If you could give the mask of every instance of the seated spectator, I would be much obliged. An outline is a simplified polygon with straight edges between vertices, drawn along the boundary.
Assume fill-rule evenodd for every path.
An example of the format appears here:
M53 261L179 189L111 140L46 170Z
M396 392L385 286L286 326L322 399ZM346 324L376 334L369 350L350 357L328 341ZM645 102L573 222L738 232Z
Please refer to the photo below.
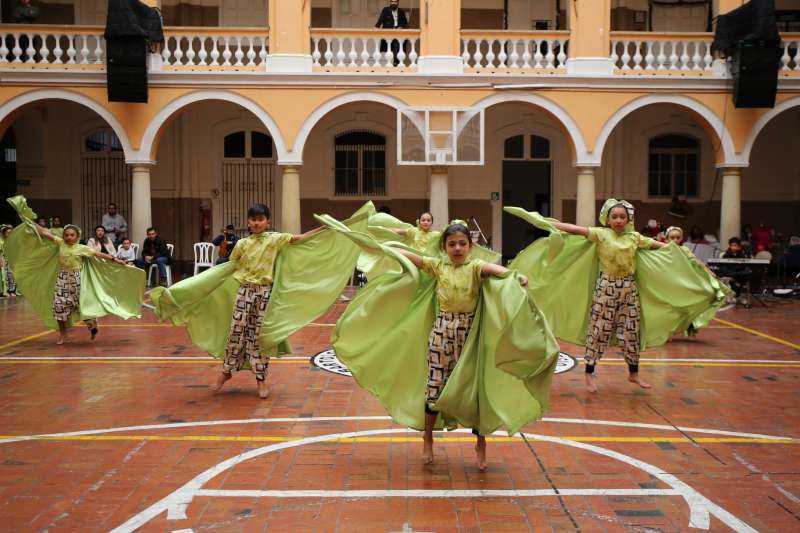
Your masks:
M722 258L733 259L746 258L750 257L748 253L744 248L741 243L741 239L737 237L731 237L728 242L728 247L724 253Z
M708 244L708 242L705 238L701 226L693 225L690 231L690 242L695 243L704 244Z
M772 230L768 228L762 221L757 228L752 231L752 235L751 242L753 249L761 246L764 250L769 251L774 245L772 237Z
M147 237L143 243L141 257L135 260L136 266L142 269L148 269L152 264L156 264L159 272L160 283L166 285L166 267L170 262L169 250L165 241L158 236L156 231L152 226L146 230Z
M743 245L746 249L751 248L752 242L752 235L753 231L750 224L745 224L742 228L740 237Z
M730 286L738 298L741 295L746 285L752 276L752 271L747 265L741 264L729 264L719 268L720 276L730 277ZM750 257L749 253L742 247L741 240L737 237L731 237L728 242L728 249L723 253L723 258L728 259L745 259Z
M663 242L666 240L663 235L661 228L657 220L653 219L649 219L646 226L642 229L640 233L646 236Z
M96 251L115 256L116 254L116 250L112 241L106 233L104 226L99 225L94 228L94 236L88 239L87 245Z
M49 228L49 226L47 218L43 216L41 216L36 219L36 224L45 228Z
M240 238L234 234L235 228L232 224L228 224L222 232L223 233L219 235L212 240L212 244L219 247L218 254L218 259L216 260L216 264L224 263L228 261L231 253L236 244L239 239Z
M60 217L54 216L51 220L50 232L54 235L59 237L63 237L63 233L64 229Z
M117 250L116 257L123 260L126 264L130 265L134 263L136 259L136 254L131 242L129 238L124 238L121 245Z

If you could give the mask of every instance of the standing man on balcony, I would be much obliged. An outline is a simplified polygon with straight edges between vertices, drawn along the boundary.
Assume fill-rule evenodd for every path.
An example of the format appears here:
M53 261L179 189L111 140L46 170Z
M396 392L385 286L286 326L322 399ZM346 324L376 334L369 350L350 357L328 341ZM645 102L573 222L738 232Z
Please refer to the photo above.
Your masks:
M40 10L38 6L32 4L31 0L17 0L13 9L11 16L11 20L13 23L26 24L34 24L40 15Z
M399 0L390 0L389 6L383 8L375 25L376 28L391 29L403 29L408 28L408 20L404 11L399 8ZM399 63L398 54L400 47L400 42L396 39L391 42L391 48L393 56L393 65L397 67ZM380 46L380 52L386 52L388 48L386 40L382 40Z

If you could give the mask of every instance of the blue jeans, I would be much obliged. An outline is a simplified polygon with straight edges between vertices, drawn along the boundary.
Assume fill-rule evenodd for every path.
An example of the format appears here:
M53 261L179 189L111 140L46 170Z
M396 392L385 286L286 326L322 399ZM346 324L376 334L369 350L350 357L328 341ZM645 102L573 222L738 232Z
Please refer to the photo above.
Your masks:
M150 265L154 262L157 266L159 274L160 279L166 279L166 266L168 263L168 258L164 257L157 257L150 263L146 263L144 258L137 258L135 261L136 266L146 271L148 270Z

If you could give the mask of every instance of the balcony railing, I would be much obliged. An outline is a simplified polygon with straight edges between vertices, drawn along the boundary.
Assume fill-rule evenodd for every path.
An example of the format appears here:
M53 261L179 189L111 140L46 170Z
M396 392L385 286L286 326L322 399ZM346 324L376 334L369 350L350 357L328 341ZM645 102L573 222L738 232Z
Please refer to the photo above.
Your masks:
M313 67L324 69L352 70L387 69L416 69L420 48L420 30L394 30L372 29L368 30L352 29L317 29L311 29Z
M173 67L186 67L192 70L205 70L220 67L230 67L242 69L254 69L264 66L268 55L268 28L237 28L229 29L198 27L191 28L183 27L165 27L165 41L161 54L164 66Z
M781 59L781 73L786 74L800 74L800 33L782 33L783 47L783 51Z
M712 33L666 33L640 32L611 32L611 59L620 71L665 71L669 74L681 72L708 73L712 72L713 55L711 51Z
M103 37L104 27L93 26L19 25L0 26L0 66L15 65L40 66L60 65L105 66L105 41Z
M534 32L506 31L461 30L461 51L465 69L482 70L507 70L513 72L546 69L564 69L568 55L569 31Z

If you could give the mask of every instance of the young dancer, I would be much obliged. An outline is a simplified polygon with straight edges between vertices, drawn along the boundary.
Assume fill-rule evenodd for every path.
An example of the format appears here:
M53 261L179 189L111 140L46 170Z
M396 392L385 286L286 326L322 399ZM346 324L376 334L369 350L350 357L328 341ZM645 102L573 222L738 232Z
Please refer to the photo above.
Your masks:
M533 294L560 339L585 346L586 386L591 393L597 390L595 366L616 335L623 346L625 359L628 364L630 381L644 388L650 387L638 374L639 353L647 346L655 346L667 342L673 333L686 331L693 322L697 328L708 323L725 300L726 287L678 248L643 236L633 230L634 210L631 204L622 200L610 199L605 202L599 217L602 227L590 228L564 223L509 206L503 209L551 233L549 237L537 240L517 256L510 266L531 276Z
M632 230L634 210L633 206L624 200L605 205L599 219L603 227L586 227L560 222L552 223L556 228L571 234L583 236L596 244L596 251L600 264L600 274L596 285L587 335L585 357L585 378L587 389L594 394L597 390L595 367L610 343L615 332L624 345L624 355L629 371L629 380L643 388L651 388L650 384L640 378L638 370L640 343L639 331L641 318L639 293L634 275L636 267L636 254L639 249L658 249L667 245Z
M528 279L501 266L470 257L472 245L466 223L455 221L445 228L440 239L442 253L439 257L423 256L404 249L394 249L378 243L369 237L340 229L363 247L395 258L403 268L401 272L390 271L370 283L356 296L338 322L333 338L337 355L350 369L360 384L377 395L397 423L424 431L423 462L428 465L434 461L433 431L436 426L453 427L455 421L472 429L476 437L477 466L483 470L486 466L486 436L504 424L512 434L527 422L540 417L547 404L549 387L559 347L526 290ZM336 228L336 220L317 217Z
M401 228L388 228L392 231L400 235L406 236L409 242L411 247L419 251L424 251L428 249L432 242L438 241L441 236L441 232L432 230L434 220L432 214L428 212L425 212L420 215L417 227Z
M84 245L78 244L80 229L73 225L66 225L63 239L55 236L46 228L33 222L35 214L27 205L24 197L16 196L8 200L22 219L22 224L15 229L5 243L6 251L20 289L34 309L49 327L57 328L59 332L57 344L63 344L67 337L67 330L74 321L82 320L86 325L93 340L97 334L97 318L110 313L125 319L140 316L143 297L144 273L138 269L124 266L122 261Z
M10 298L16 298L16 283L5 255L5 244L6 240L11 233L12 229L11 225L2 225L0 228L0 296L7 296Z
M266 377L270 356L259 349L258 342L261 324L264 318L272 289L275 259L285 246L298 242L322 230L322 227L299 235L284 233L267 232L271 224L269 208L263 204L255 204L247 211L247 224L251 235L238 241L230 256L230 262L234 264L233 276L240 284L237 293L230 325L230 329L222 371L216 381L214 390L219 391L227 380L231 379L233 371L242 369L248 363L257 380L258 395L263 399L268 397L269 393L266 383Z
M339 297L355 266L359 249L338 233L316 229L299 235L271 232L270 209L264 204L255 204L247 211L247 222L251 235L237 242L228 262L217 265L167 288L155 288L150 293L158 317L163 320L170 319L177 325L185 325L194 343L222 361L222 370L215 381L214 390L219 391L235 370L250 368L255 375L259 397L267 398L269 394L266 379L270 357L289 352L286 341L290 335L325 312ZM350 221L359 231L366 231L368 213L359 211Z

